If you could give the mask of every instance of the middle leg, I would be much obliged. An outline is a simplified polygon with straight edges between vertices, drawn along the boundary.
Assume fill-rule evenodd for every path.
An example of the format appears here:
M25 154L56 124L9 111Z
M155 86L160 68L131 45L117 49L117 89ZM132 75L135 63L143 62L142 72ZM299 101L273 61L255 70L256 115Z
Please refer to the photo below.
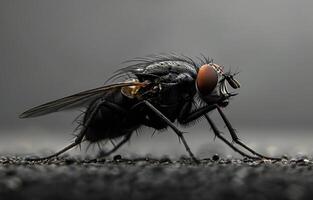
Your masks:
M183 143L187 152L188 152L190 156L194 161L194 162L198 164L200 162L194 155L191 151L183 135L183 132L180 131L168 118L155 107L149 102L145 100L143 101L145 105L162 119L167 125L171 127L174 132L176 133Z

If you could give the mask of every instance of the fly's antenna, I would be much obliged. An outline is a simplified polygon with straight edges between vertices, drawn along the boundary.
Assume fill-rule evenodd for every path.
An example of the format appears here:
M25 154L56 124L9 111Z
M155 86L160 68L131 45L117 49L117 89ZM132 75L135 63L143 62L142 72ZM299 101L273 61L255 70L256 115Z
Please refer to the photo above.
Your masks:
M223 73L227 76L235 76L242 72L243 71L239 70L239 66L237 66L236 70L232 71L232 67L230 66L228 71L225 73Z

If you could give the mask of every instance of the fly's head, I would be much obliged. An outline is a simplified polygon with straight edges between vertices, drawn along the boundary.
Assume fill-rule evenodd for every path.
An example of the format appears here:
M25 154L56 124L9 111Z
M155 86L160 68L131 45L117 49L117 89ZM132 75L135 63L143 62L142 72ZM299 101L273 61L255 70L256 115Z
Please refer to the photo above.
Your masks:
M208 64L202 65L199 69L196 81L196 85L199 95L206 103L210 104L214 104L216 103L222 107L228 106L230 96L231 97L237 95L237 93L232 93L228 91L227 84L228 84L234 89L240 88L240 84L234 77L239 73L233 73L229 72L225 73L224 72L222 67L214 63L210 63Z

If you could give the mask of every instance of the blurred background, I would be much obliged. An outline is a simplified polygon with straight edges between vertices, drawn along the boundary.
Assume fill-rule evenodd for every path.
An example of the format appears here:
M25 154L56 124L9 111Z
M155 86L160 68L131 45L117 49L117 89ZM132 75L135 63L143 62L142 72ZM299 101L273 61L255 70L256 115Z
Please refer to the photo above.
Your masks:
M236 1L182 0L128 0L84 1L80 0L36 1L1 0L0 5L0 145L0 154L24 154L56 151L70 142L73 138L73 131L77 124L71 123L80 111L61 112L33 119L18 119L18 115L26 109L71 94L103 85L104 81L117 69L123 61L136 57L159 53L177 52L193 57L203 54L211 57L217 63L241 72L238 77L242 85L240 91L225 111L242 140L261 152L273 155L288 154L292 155L312 153L313 136L312 132L313 92L313 26L312 1L272 0L261 1L241 0ZM126 154L139 155L151 154L157 156L167 155L171 157L175 157L186 154L183 146L171 130L152 136L153 129L143 128L138 136L134 135L130 144L126 145L121 151ZM203 121L187 129L186 137L193 151L200 157L208 157L215 153L238 156L216 138L216 141L208 125ZM216 113L211 113L226 137L228 134ZM75 149L70 154L85 154L85 150ZM92 147L86 154L93 154Z

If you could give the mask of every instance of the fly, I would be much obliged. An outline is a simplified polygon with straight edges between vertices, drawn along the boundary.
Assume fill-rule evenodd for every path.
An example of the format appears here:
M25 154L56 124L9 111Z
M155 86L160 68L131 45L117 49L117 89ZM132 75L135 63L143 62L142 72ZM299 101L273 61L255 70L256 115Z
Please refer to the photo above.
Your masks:
M222 67L208 58L204 57L197 62L188 57L169 54L171 55L159 55L135 59L128 62L128 66L117 71L107 82L113 82L117 79L127 77L127 79L117 83L107 84L104 86L82 92L69 96L38 106L26 111L20 115L20 118L26 118L35 117L59 111L71 109L79 107L88 106L82 119L79 133L73 142L56 153L46 157L37 158L32 160L40 160L53 158L78 145L85 141L92 143L118 138L123 138L111 150L101 154L104 158L117 150L130 139L133 133L142 126L152 127L156 130L162 130L168 128L172 129L182 142L190 157L197 163L200 162L194 155L188 145L183 133L174 123L176 120L179 124L186 125L191 124L191 122L200 118L204 117L211 127L216 137L220 139L236 152L245 157L256 159L264 158L267 159L279 159L262 155L245 145L238 137L230 122L222 110L229 104L230 98L238 94L229 92L227 85L235 89L240 88L240 84L235 78L235 74L224 72ZM233 142L229 141L221 134L214 122L209 116L208 113L215 110L218 112L226 126L229 132ZM252 155L246 153L234 145L233 143L237 144L247 151L251 153Z

